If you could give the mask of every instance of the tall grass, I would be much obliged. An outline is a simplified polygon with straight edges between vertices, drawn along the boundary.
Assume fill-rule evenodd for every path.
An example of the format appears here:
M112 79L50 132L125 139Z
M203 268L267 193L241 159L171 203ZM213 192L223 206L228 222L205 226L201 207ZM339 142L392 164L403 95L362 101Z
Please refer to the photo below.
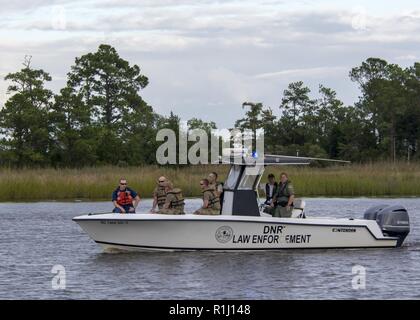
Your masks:
M409 164L405 163L371 163L369 164L356 164L345 166L337 166L319 169L307 167L291 168L288 171L290 178L293 182L297 193L303 196L334 196L338 197L342 196L346 197L373 196L420 196L420 163Z
M228 170L228 166L193 166L181 168L150 166L129 168L107 167L76 169L0 169L0 201L72 200L77 199L102 200L109 200L112 192L117 187L120 176L127 178L130 187L139 192L142 198L150 197L156 184L156 180L160 175L164 175L174 182L174 186L182 188L186 197L200 196L199 180L212 171L218 171L221 180L225 179ZM262 183L266 181L267 173L273 173L278 177L281 171L287 171L294 185L297 195L302 197L319 196L331 196L335 197L348 196L420 196L420 164L413 164L399 163L395 165L386 163L375 163L361 165L337 166L325 168L299 167L267 167Z
M116 167L106 167L75 169L0 169L0 201L26 201L49 200L72 200L77 199L106 200L110 199L112 192L118 185L120 177L127 178L129 186L138 192L143 199L151 197L158 177L164 175L174 182L174 186L182 188L185 196L196 196L200 194L199 181L217 168L223 177L228 169L224 167L198 166L181 168L150 166L126 168Z

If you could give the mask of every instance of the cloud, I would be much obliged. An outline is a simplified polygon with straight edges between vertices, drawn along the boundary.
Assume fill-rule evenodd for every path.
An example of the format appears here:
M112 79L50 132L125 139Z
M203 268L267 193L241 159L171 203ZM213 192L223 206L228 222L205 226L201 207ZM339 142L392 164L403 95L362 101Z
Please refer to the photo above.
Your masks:
M341 67L319 67L311 68L293 69L285 70L274 72L259 74L255 75L255 78L260 79L267 79L281 77L312 77L327 76L332 74L336 74L337 72L341 73L346 70L350 70L348 67Z
M395 60L402 61L413 61L420 60L419 57L413 54L406 54L408 55L399 56L395 58Z
M20 12L25 11L32 10L35 8L37 8L50 5L58 2L59 1L49 0L38 0L26 1L24 5L23 6L22 1L16 1L0 0L0 7L2 8L2 12L18 11Z
M364 7L362 2L304 1L234 1L188 0L181 1L155 0L134 1L128 0L52 1L43 0L14 3L0 0L2 7L0 14L0 75L18 70L25 54L32 54L34 66L42 68L53 75L54 81L50 85L57 92L65 82L65 77L76 57L95 50L101 42L113 45L124 59L139 65L150 80L150 84L142 93L158 112L168 114L171 109L185 118L202 116L223 126L229 126L242 115L241 103L245 100L258 101L273 106L278 106L283 91L291 81L302 80L316 92L319 82L338 90L338 95L349 104L357 100L357 88L348 78L348 71L372 55L407 65L418 59L415 53L420 51L420 10L409 6L403 9L386 11L378 1L373 1ZM5 91L4 82L0 82L0 93Z

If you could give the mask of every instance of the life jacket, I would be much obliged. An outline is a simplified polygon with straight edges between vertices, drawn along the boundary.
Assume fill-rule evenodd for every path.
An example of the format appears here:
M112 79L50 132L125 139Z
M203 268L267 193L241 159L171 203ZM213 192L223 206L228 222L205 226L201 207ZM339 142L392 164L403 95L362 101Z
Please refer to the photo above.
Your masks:
M212 188L208 188L203 191L203 197L206 192L209 193L209 201L208 208L216 209L219 210L220 208L220 197L219 197L217 192Z
M169 208L174 209L178 209L183 210L185 205L184 198L182 194L182 190L178 188L175 188L167 193L169 196L169 194L173 194L175 196L176 200L172 200L170 204Z
M166 195L165 188L163 187L158 187L156 191L157 203L159 207L163 206L165 203L166 199Z
M288 188L290 182L289 180L284 184L279 183L276 194L277 197L276 198L277 204L281 206L286 206L289 200L289 198L291 195Z
M223 190L224 184L220 182L216 182L216 183L209 184L208 187L214 189L215 191L219 191L218 190L221 185L221 189Z
M133 197L131 196L131 192L126 190L124 191L119 190L117 194L117 203L120 205L132 205L133 203Z

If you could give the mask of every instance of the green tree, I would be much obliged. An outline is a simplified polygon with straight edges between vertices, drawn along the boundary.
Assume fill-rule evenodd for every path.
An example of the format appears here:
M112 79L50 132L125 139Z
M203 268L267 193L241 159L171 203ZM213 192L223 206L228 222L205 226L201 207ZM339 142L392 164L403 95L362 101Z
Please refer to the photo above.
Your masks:
M68 75L68 86L73 89L76 95L80 95L90 114L90 119L95 133L97 148L97 158L99 163L115 164L121 162L140 163L145 160L142 145L132 148L131 143L135 143L147 141L156 128L156 123L151 123L155 118L152 108L146 104L140 96L139 91L147 86L148 78L142 74L138 65L130 66L129 62L121 58L112 46L101 44L96 53L89 53L75 60L75 65L71 67L71 71Z
M316 135L320 145L327 153L329 157L336 158L339 153L339 144L342 133L340 129L341 124L345 117L345 108L343 102L337 98L337 94L333 89L320 85L319 88L320 97L317 101L317 112L316 119L317 117Z
M282 131L281 135L284 137L284 141L286 145L292 144L297 145L303 145L305 141L305 136L312 131L303 126L303 121L309 121L309 117L314 116L315 108L314 110L315 102L309 98L310 89L304 85L302 81L296 82L290 83L288 87L284 92L280 107L282 114L279 124Z
M145 102L140 96L133 96L128 100L131 106L123 116L124 120L124 125L122 129L122 136L124 137L121 149L126 153L124 157L129 165L148 164L152 164L156 162L155 154L158 144L155 139L158 128L158 124L159 116L154 112L152 107Z
M403 115L399 119L397 130L397 135L401 141L400 145L402 153L408 159L420 156L417 145L420 138L420 63L416 63L411 67L406 70L408 76L405 83L407 89L406 100L406 109Z
M275 150L276 146L276 136L277 130L275 122L276 118L273 114L271 108L265 108L262 103L245 102L242 104L242 108L249 107L249 109L246 113L244 118L240 119L235 122L235 127L244 130L251 130L254 136L253 146L253 150L256 150L255 138L258 138L257 133L258 135L257 129L264 129L264 142L265 152L271 152Z
M378 147L384 149L388 149L390 159L396 161L397 145L397 128L399 119L406 112L407 96L407 89L405 85L408 75L407 71L394 64L388 64L385 60L374 58L370 58L359 67L353 68L350 74L351 79L359 84L362 94L359 102L355 105L365 111L372 122L374 129L378 137Z
M189 130L197 129L201 129L205 131L208 135L210 138L211 132L212 130L217 129L216 123L212 121L210 122L206 122L200 119L196 118L191 118L193 119L188 120L187 125Z
M374 133L372 124L366 117L365 113L358 108L350 106L342 109L342 117L339 126L335 127L333 131L334 142L337 146L338 158L348 160L365 162L377 159L380 155L378 150L375 146L376 141L376 137Z
M31 57L25 57L24 68L17 72L8 74L4 79L11 82L8 88L8 93L13 95L7 101L0 113L0 124L1 132L5 137L3 141L8 159L7 160L10 164L20 166L49 165L50 135L51 130L49 120L49 111L51 107L52 92L44 87L45 83L52 80L50 75L41 69L33 69L31 66Z
M255 133L256 130L264 127L263 110L263 104L261 103L245 102L242 104L242 108L248 107L250 108L246 113L245 118L237 120L235 124L235 128L248 129Z
M52 153L52 163L56 165L71 166L83 166L96 164L96 142L94 138L94 129L91 125L90 111L84 102L81 94L75 93L73 88L67 86L61 90L59 94L55 96L55 101L51 109L50 117L53 128L54 147Z

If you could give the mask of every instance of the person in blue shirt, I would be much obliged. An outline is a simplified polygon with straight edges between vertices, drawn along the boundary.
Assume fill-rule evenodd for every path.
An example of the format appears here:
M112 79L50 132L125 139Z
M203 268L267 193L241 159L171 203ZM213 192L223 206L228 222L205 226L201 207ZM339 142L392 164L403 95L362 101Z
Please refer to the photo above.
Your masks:
M112 201L115 207L113 211L115 213L135 213L136 208L140 202L140 198L138 194L133 190L127 187L127 180L121 177L119 185L112 195Z

